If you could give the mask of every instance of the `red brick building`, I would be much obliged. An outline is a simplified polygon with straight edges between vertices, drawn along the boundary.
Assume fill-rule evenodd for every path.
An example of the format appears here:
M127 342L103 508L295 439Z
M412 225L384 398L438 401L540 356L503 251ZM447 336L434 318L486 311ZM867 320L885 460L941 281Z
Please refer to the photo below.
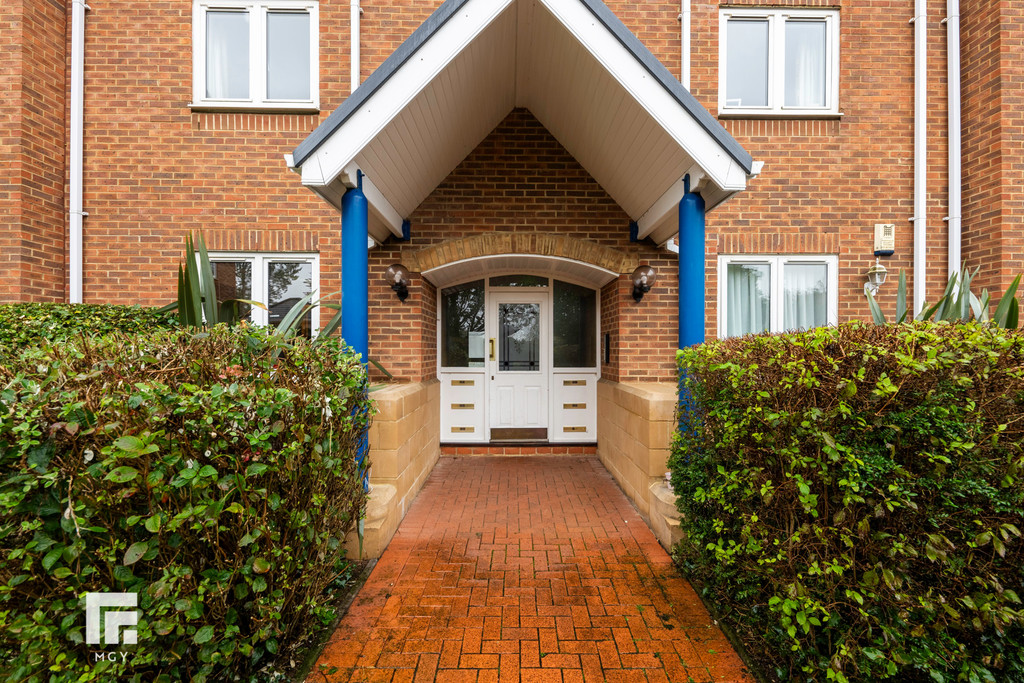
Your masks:
M981 284L998 294L1024 266L1024 100L1024 11L1007 2L773 0L712 3L578 0L364 0L356 23L352 3L321 0L170 0L147 3L13 0L0 7L0 140L8 170L0 187L0 301L69 301L161 304L171 300L186 233L201 230L213 254L221 291L267 301L266 323L305 291L343 292L369 339L352 343L388 368L402 384L381 393L372 443L376 505L401 515L442 449L594 448L643 513L654 517L671 424L674 348L702 338L866 318L865 271L874 262L876 225L893 225L892 255L881 258L891 273L904 269L918 300L937 297L956 259L981 268ZM401 301L383 279L392 263L406 266L409 297ZM634 272L644 265L655 271L651 290L634 301ZM882 308L894 308L895 285L879 291ZM358 206L344 228L340 216L346 196Z

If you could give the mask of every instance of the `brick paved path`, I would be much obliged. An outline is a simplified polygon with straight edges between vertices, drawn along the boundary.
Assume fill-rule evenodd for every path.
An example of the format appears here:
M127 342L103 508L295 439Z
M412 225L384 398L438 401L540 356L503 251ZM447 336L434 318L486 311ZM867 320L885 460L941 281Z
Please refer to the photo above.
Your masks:
M442 458L317 663L340 670L325 678L315 668L307 681L720 681L753 683L733 649L597 458L584 456Z

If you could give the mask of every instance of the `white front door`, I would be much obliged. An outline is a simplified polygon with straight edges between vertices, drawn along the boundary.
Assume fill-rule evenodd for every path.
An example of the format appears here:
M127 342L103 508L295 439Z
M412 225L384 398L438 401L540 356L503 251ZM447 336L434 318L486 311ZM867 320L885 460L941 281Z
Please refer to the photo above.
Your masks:
M488 352L490 440L522 439L543 440L548 439L548 390L550 378L549 296L548 291L494 292L487 303Z

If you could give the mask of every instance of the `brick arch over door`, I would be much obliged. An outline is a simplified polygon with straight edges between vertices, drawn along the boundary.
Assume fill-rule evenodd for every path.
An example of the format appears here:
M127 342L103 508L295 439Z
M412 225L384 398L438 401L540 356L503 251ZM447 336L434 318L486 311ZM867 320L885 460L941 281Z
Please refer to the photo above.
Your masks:
M639 264L638 256L589 241L557 234L531 233L488 233L455 239L420 250L409 256L406 265L412 272L424 272L456 262L474 258L512 254L523 254L564 258L589 264L617 273L631 273Z

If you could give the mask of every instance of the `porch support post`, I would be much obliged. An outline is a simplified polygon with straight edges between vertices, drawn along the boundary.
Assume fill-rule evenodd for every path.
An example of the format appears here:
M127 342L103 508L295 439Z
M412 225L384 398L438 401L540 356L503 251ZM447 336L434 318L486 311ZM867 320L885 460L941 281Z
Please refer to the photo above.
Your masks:
M690 179L687 175L684 181L685 191L678 208L679 224L679 296L679 349L705 342L705 202L701 195L690 191Z
M342 198L342 317L341 334L346 343L361 355L364 365L368 361L368 202L362 190L362 172L357 172L357 186L348 189Z

